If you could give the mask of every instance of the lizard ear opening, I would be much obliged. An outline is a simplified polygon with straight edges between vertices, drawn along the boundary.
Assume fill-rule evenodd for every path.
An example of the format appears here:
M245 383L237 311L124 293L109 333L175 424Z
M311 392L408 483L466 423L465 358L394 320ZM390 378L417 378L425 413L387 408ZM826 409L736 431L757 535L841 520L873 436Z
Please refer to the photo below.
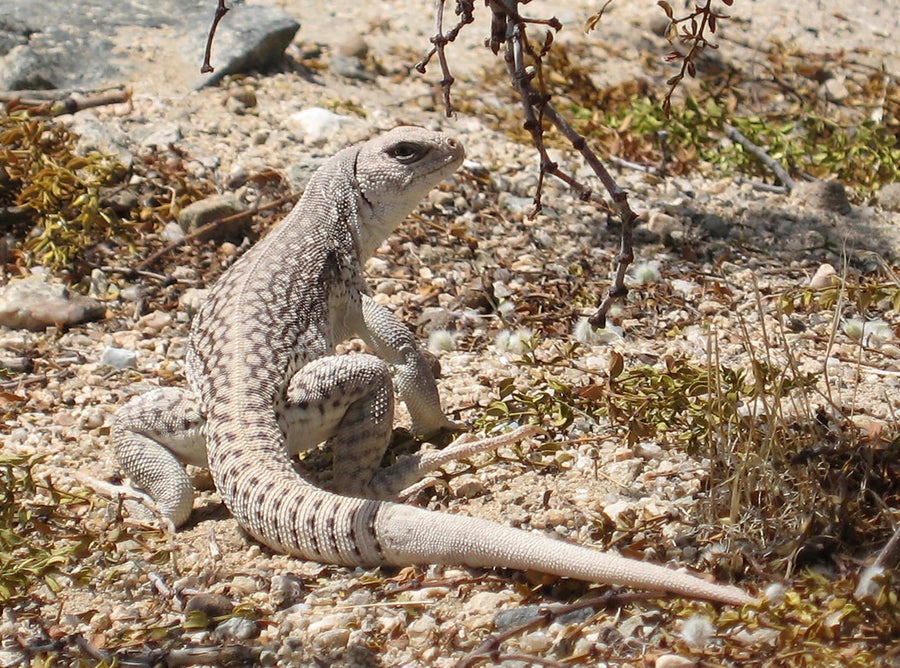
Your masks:
M403 164L411 164L420 160L428 152L428 148L420 144L412 142L400 142L389 147L386 152L392 158Z

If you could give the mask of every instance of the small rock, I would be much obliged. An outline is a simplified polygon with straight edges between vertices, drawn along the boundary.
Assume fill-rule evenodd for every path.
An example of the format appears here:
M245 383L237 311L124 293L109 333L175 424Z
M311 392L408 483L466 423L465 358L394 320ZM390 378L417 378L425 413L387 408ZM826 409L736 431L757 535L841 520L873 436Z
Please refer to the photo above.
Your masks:
M664 243L668 242L679 236L683 236L684 229L680 220L661 211L657 210L652 210L642 213L638 216L638 220L646 221L645 228L653 237Z
M180 241L184 239L185 235L184 231L179 223L170 220L164 227L160 234L162 240L167 243L172 243Z
M827 79L820 87L820 95L830 102L841 103L851 94L846 84L846 78L842 76L838 76Z
M373 81L375 78L375 74L366 69L363 63L359 58L345 55L341 53L336 53L329 59L329 68L333 73L346 78L364 81Z
M288 118L288 123L303 133L302 140L308 145L321 145L336 135L344 125L354 122L352 118L340 115L323 108L313 107L291 114Z
M340 613L331 613L309 624L308 631L309 635L316 635L336 629L347 629L354 621L354 614L347 612Z
M185 612L191 612L195 610L199 610L205 613L208 618L213 618L225 616L231 614L234 609L234 605L229 598L224 595L204 592L195 595L188 601L185 607Z
M215 628L214 635L223 638L232 638L238 640L249 640L255 638L259 635L259 630L255 622L249 619L241 617L232 617L223 621Z
M301 578L290 574L279 574L272 577L270 588L270 594L275 604L278 608L283 608L292 605L298 601L306 590Z
M657 668L690 668L698 664L692 659L673 654L664 654L657 657L654 666Z
M141 328L147 330L152 333L156 334L160 333L163 329L171 324L173 319L171 314L159 310L155 310L141 317L137 324Z
M886 210L895 211L900 211L900 181L884 185L878 192L876 198L879 205Z
M193 288L189 288L183 293L179 299L179 308L185 311L190 318L197 312L209 294L209 289Z
M366 58L369 52L369 45L362 36L357 34L350 37L341 43L338 47L338 53L344 56L362 59Z
M432 615L424 614L415 619L414 621L407 625L407 635L411 643L420 646L432 642L432 637L437 628L437 623Z
M532 197L517 196L507 192L501 192L498 199L499 206L512 214L521 215L528 215L534 207L534 201Z
M194 202L182 209L178 217L178 224L185 233L192 232L209 223L243 212L246 208L233 193L216 195ZM241 234L247 221L241 218L231 222L218 225L200 235L200 240L207 240L211 239L222 240L234 238Z
M539 654L549 648L552 643L550 635L545 631L537 631L527 634L521 637L518 644L522 650L529 654Z
M162 123L162 124L148 128L142 133L135 134L143 134L139 141L140 145L146 147L156 147L165 148L180 141L183 136L179 125L175 123Z
M101 363L111 366L117 369L134 368L137 366L137 356L135 351L108 346L104 350L101 357Z
M245 596L256 592L260 590L259 584L255 578L239 575L234 577L230 583L230 589L237 594Z
M487 488L483 482L476 476L471 474L467 474L456 477L451 483L454 494L457 498L465 498L469 499L484 495L488 492Z
M143 290L141 286L135 285L130 285L122 289L120 293L121 298L128 301L137 302L143 298Z
M819 266L817 270L809 282L809 287L813 289L821 289L837 285L838 281L835 268L831 265L826 263Z
M31 359L25 356L17 356L15 357L0 357L0 368L10 373L30 373L33 369L33 363Z
M697 223L710 237L724 239L730 235L731 227L727 221L717 214L704 214L697 219Z
M845 215L851 212L851 208L845 188L841 183L834 181L811 181L797 184L792 193L798 199L809 206L839 213Z
M311 644L314 651L324 654L326 659L335 658L340 651L347 647L350 636L350 628L335 628L330 630L314 634L310 630ZM326 665L332 664L332 661L325 661Z
M25 329L37 331L53 326L68 326L102 318L106 312L105 306L96 300L72 293L63 285L47 283L41 276L30 276L10 280L0 291L0 325L14 329Z
M258 103L255 90L252 86L245 85L233 88L229 91L229 98L238 102L241 107L248 108L256 107Z
M90 280L90 285L88 293L90 297L102 297L106 296L109 290L110 284L109 280L101 269L96 268L92 270Z

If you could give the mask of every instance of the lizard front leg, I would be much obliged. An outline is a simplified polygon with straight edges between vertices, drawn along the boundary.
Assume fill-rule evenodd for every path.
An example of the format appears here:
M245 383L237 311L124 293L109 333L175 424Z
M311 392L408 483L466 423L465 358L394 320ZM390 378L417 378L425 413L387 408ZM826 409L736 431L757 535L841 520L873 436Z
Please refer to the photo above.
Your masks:
M118 411L111 429L111 436L119 463L137 488L149 494L161 514L177 528L187 520L192 508L194 489L185 469L186 464L207 468L206 442L204 433L205 423L191 394L178 388L166 387L135 397ZM141 516L140 510L129 504L129 511Z
M361 300L364 330L358 333L379 357L394 367L393 377L398 396L406 404L412 419L412 433L422 435L431 434L442 430L459 431L465 427L450 420L443 413L433 373L428 362L420 351L410 330L386 308L376 303L368 295L362 294Z

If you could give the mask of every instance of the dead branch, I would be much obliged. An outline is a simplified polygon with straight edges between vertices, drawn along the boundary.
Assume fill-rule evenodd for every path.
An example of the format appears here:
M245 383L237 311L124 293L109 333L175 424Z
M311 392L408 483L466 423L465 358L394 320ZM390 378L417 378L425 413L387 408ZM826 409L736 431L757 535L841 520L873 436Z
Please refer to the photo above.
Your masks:
M7 112L26 110L33 116L49 116L53 117L66 114L72 114L86 109L115 104L129 102L132 96L132 90L126 86L116 88L90 92L73 92L66 94L56 90L52 91L16 91L0 92L0 102L5 102Z
M222 18L226 15L230 8L225 5L225 0L219 0L212 23L208 34L203 63L200 70L202 74L214 72L214 68L210 65L212 45L217 27Z
M557 19L532 19L521 16L517 9L520 0L486 0L492 14L491 32L488 45L496 54L505 44L504 57L510 79L519 94L525 120L524 127L531 134L533 143L540 156L540 171L535 193L533 215L541 210L544 179L548 175L554 176L574 190L583 201L595 201L609 211L609 206L601 199L595 197L591 189L563 171L549 156L543 139L544 120L556 127L590 167L610 196L612 205L622 224L619 249L613 283L590 320L592 326L605 327L607 314L614 301L626 297L628 290L624 282L627 268L633 260L632 233L636 215L629 206L626 193L620 188L584 138L565 119L551 103L543 78L542 59L552 44L552 32L548 32L541 49L537 51L528 40L527 24L546 25L556 32L562 27ZM444 72L446 80L450 73Z
M755 144L738 130L729 124L725 124L725 133L728 138L738 143L755 157L774 174L789 192L797 187L797 183L783 167L777 161L767 154L765 150Z
M431 58L437 55L443 75L441 85L446 114L450 118L455 112L450 98L452 85L455 80L450 71L445 52L446 46L455 40L463 26L472 23L474 19L474 2L470 0L458 0L455 12L459 17L458 24L447 33L443 33L444 0L435 0L435 34L430 40L434 47L414 66L417 71L424 74Z

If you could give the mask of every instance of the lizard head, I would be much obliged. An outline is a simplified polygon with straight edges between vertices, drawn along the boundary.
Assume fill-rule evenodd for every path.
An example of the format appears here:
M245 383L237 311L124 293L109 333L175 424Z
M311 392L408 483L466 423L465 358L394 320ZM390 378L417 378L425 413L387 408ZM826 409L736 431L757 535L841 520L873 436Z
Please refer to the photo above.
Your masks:
M362 144L356 154L354 172L361 202L359 228L361 250L364 258L369 257L377 247L414 208L431 189L457 169L465 157L465 150L459 141L446 134L412 126L401 126Z

